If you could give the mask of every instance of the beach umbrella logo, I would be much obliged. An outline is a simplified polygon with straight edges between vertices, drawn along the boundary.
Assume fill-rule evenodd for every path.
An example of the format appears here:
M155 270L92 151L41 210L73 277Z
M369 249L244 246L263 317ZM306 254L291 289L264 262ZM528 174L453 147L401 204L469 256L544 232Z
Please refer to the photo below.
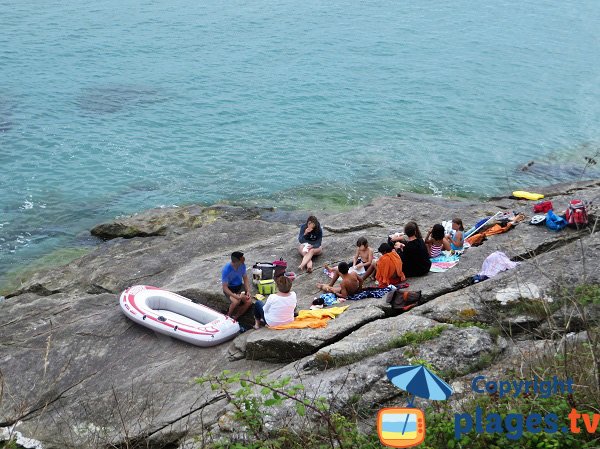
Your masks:
M419 409L412 407L416 397L432 400L446 400L454 392L449 385L423 365L409 365L407 366L396 366L388 368L386 372L389 380L397 387L409 393L408 407L398 408L385 408L379 411L377 421L378 433L381 443L389 447L404 448L419 445L425 440L425 420L424 413Z

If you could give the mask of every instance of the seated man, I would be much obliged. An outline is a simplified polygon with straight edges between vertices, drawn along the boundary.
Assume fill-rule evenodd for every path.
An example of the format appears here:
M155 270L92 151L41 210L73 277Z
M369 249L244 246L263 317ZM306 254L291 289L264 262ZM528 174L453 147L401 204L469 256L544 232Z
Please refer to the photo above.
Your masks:
M225 295L231 303L228 310L227 315L236 320L245 313L252 304L250 294L251 292L244 262L245 260L244 255L241 251L236 251L231 254L231 262L226 264L222 270L222 288Z
M378 260L373 262L361 279L366 279L374 272L380 288L384 288L390 285L397 285L404 281L406 278L402 270L402 260L395 250L387 243L382 243L377 250L381 253L381 257Z
M362 278L355 272L349 272L349 265L345 261L338 264L338 269L329 285L317 283L317 288L328 293L332 293L341 298L347 298L348 296L356 293L362 289ZM340 275L342 279L340 286L335 286L335 283Z

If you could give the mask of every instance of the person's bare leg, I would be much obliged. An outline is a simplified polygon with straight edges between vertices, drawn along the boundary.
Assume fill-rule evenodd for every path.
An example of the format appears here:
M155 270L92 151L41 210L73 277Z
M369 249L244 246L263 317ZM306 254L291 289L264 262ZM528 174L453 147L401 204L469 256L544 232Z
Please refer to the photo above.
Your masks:
M301 263L299 267L297 267L301 270L302 270L306 267L308 271L308 264L311 260L312 256L312 250L310 250L305 254L303 254L303 258Z
M303 244L300 244L297 248L300 255L301 255L302 259L302 260L299 266L298 267L299 270L303 271L306 264L305 260L307 253L305 253L303 252L304 246Z
M233 318L234 316L235 309L236 309L240 302L240 300L231 296L229 298L231 302L231 303L228 310L227 315Z
M307 269L308 272L312 272L313 268L313 263L312 259L313 257L321 254L322 252L322 248L321 247L317 248L313 248L309 251L307 255L311 255L306 265Z
M252 302L248 300L249 301L240 301L240 305L239 303L237 309L237 315L233 318L237 320L247 311L252 304Z
M375 273L376 269L376 261L373 261L366 271L361 277L363 281L367 280L371 275Z
M331 292L331 289L332 287L326 284L321 283L317 283L316 286L319 290L321 290L325 292Z
M327 293L339 294L341 291L341 287L337 286L331 287L333 286L325 285L327 284L317 283L317 288Z
M336 270L334 276L330 282L329 285L330 286L336 285L335 284L339 277L340 276L339 271Z

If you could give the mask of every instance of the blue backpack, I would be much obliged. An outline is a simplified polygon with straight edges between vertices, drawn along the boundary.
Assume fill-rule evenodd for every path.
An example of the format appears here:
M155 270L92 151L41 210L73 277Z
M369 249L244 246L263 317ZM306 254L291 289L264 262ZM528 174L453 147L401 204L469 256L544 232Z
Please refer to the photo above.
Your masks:
M567 221L563 217L556 215L552 210L548 210L546 218L546 224L547 228L553 231L559 231L567 226Z

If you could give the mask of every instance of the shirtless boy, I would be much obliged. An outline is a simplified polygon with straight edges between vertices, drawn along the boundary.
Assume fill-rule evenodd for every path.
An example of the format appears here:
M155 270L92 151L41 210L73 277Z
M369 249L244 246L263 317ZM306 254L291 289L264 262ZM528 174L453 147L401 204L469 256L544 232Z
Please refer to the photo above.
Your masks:
M360 237L356 243L356 251L352 263L349 263L350 271L354 271L360 275L364 274L373 261L374 257L373 249L369 247L367 239L364 237ZM331 267L324 263L324 268L333 273L337 273L337 267Z
M337 272L329 284L330 285L318 283L317 288L328 293L332 293L341 298L345 298L349 295L355 294L362 289L362 278L355 272L349 272L349 265L345 262L338 263ZM335 283L340 275L343 279L338 287Z

